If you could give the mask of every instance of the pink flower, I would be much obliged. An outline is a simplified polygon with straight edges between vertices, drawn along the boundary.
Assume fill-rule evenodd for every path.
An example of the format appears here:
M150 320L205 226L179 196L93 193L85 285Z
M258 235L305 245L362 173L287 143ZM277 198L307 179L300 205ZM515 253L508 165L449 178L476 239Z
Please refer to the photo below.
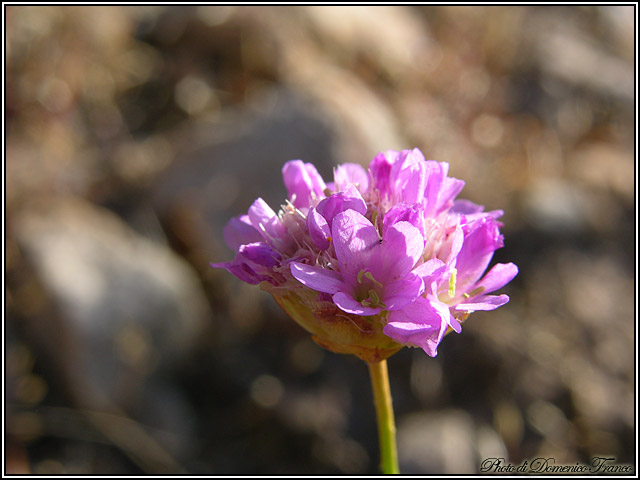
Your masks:
M482 207L468 201L455 199L465 182L448 176L448 164L425 160L421 152L415 149L382 153L376 156L367 170L356 164L343 164L335 169L333 182L325 183L313 165L297 160L287 162L283 169L284 182L289 194L287 202L277 214L261 199L256 200L247 214L231 220L224 230L226 243L237 252L233 261L211 265L225 269L247 283L261 284L292 317L312 333L319 344L338 352L353 353L368 361L385 359L404 345L419 347L433 357L447 330L461 331L461 322L473 311L494 309L508 302L507 295L488 295L509 282L519 271L513 263L497 264L484 276L495 250L503 246L503 238L499 231L501 211L484 212Z
M342 310L348 313L367 316L377 314L384 310L391 311L400 309L417 299L424 292L424 285L421 277L411 271L420 260L424 249L424 240L418 229L408 222L399 222L390 227L381 239L378 231L368 219L357 211L349 209L339 213L333 220L332 236L336 259L333 270L298 262L291 262L291 274L304 285L314 290L331 294L334 303Z

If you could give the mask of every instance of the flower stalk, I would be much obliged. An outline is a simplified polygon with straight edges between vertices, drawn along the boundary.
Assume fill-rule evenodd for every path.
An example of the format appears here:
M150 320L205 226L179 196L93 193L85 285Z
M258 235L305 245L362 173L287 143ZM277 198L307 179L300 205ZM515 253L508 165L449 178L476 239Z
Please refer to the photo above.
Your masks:
M381 459L380 463L381 471L385 474L398 474L399 472L396 439L396 430L388 374L387 364L386 359L378 362L369 362L368 364L371 380L377 419L380 448L380 455Z

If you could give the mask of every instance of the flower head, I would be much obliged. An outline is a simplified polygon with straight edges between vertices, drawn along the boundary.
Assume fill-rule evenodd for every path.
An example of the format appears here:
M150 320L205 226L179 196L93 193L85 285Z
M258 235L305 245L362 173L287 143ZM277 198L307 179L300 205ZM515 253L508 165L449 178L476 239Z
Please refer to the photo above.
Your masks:
M287 313L311 333L319 345L340 353L353 353L368 362L387 358L405 345L419 347L432 356L437 355L437 348L448 329L460 332L462 323L472 311L494 309L510 301L507 295L490 295L514 278L519 269L512 263L498 264L485 273L496 249L503 247L503 238L499 231L501 211L484 212L484 208L469 201L454 199L465 185L463 181L448 176L448 163L425 160L419 149L382 152L374 158L367 170L357 164L342 164L335 169L333 182L325 183L313 165L296 159L286 163L282 171L289 198L277 214L259 197L246 214L232 219L224 229L225 242L237 252L233 261L211 265L217 268L224 268L246 283L259 284L270 293Z

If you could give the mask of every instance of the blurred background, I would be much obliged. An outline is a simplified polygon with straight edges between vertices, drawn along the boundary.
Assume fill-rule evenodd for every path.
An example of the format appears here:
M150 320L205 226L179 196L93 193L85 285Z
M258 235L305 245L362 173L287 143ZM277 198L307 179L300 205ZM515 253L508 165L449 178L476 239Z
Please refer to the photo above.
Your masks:
M460 197L503 211L505 247L497 252L493 262L516 262L521 274L503 290L512 301L496 311L471 315L460 335L447 336L434 359L416 349L404 349L389 360L403 473L475 473L484 457L502 457L515 464L537 457L553 457L557 464L587 463L594 454L614 457L618 463L636 463L634 281L636 256L634 182L635 39L633 6L389 7L257 6L6 6L6 198L5 447L6 473L67 474L377 474L377 434L367 368L360 360L323 351L261 291L207 265L233 258L221 237L227 219L244 212L258 195L276 209L286 196L280 172L285 161L299 158L315 164L326 179L339 162L367 163L381 150L419 147L429 159L450 163L450 175L467 181Z

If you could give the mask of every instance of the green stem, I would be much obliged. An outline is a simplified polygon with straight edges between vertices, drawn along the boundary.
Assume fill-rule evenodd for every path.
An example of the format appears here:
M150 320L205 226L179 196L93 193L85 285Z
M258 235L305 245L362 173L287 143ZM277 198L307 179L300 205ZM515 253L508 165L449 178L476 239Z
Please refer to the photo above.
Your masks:
M381 469L384 474L398 474L399 472L396 442L396 430L393 411L386 360L378 362L368 363L371 379L377 418L379 436L381 459Z

